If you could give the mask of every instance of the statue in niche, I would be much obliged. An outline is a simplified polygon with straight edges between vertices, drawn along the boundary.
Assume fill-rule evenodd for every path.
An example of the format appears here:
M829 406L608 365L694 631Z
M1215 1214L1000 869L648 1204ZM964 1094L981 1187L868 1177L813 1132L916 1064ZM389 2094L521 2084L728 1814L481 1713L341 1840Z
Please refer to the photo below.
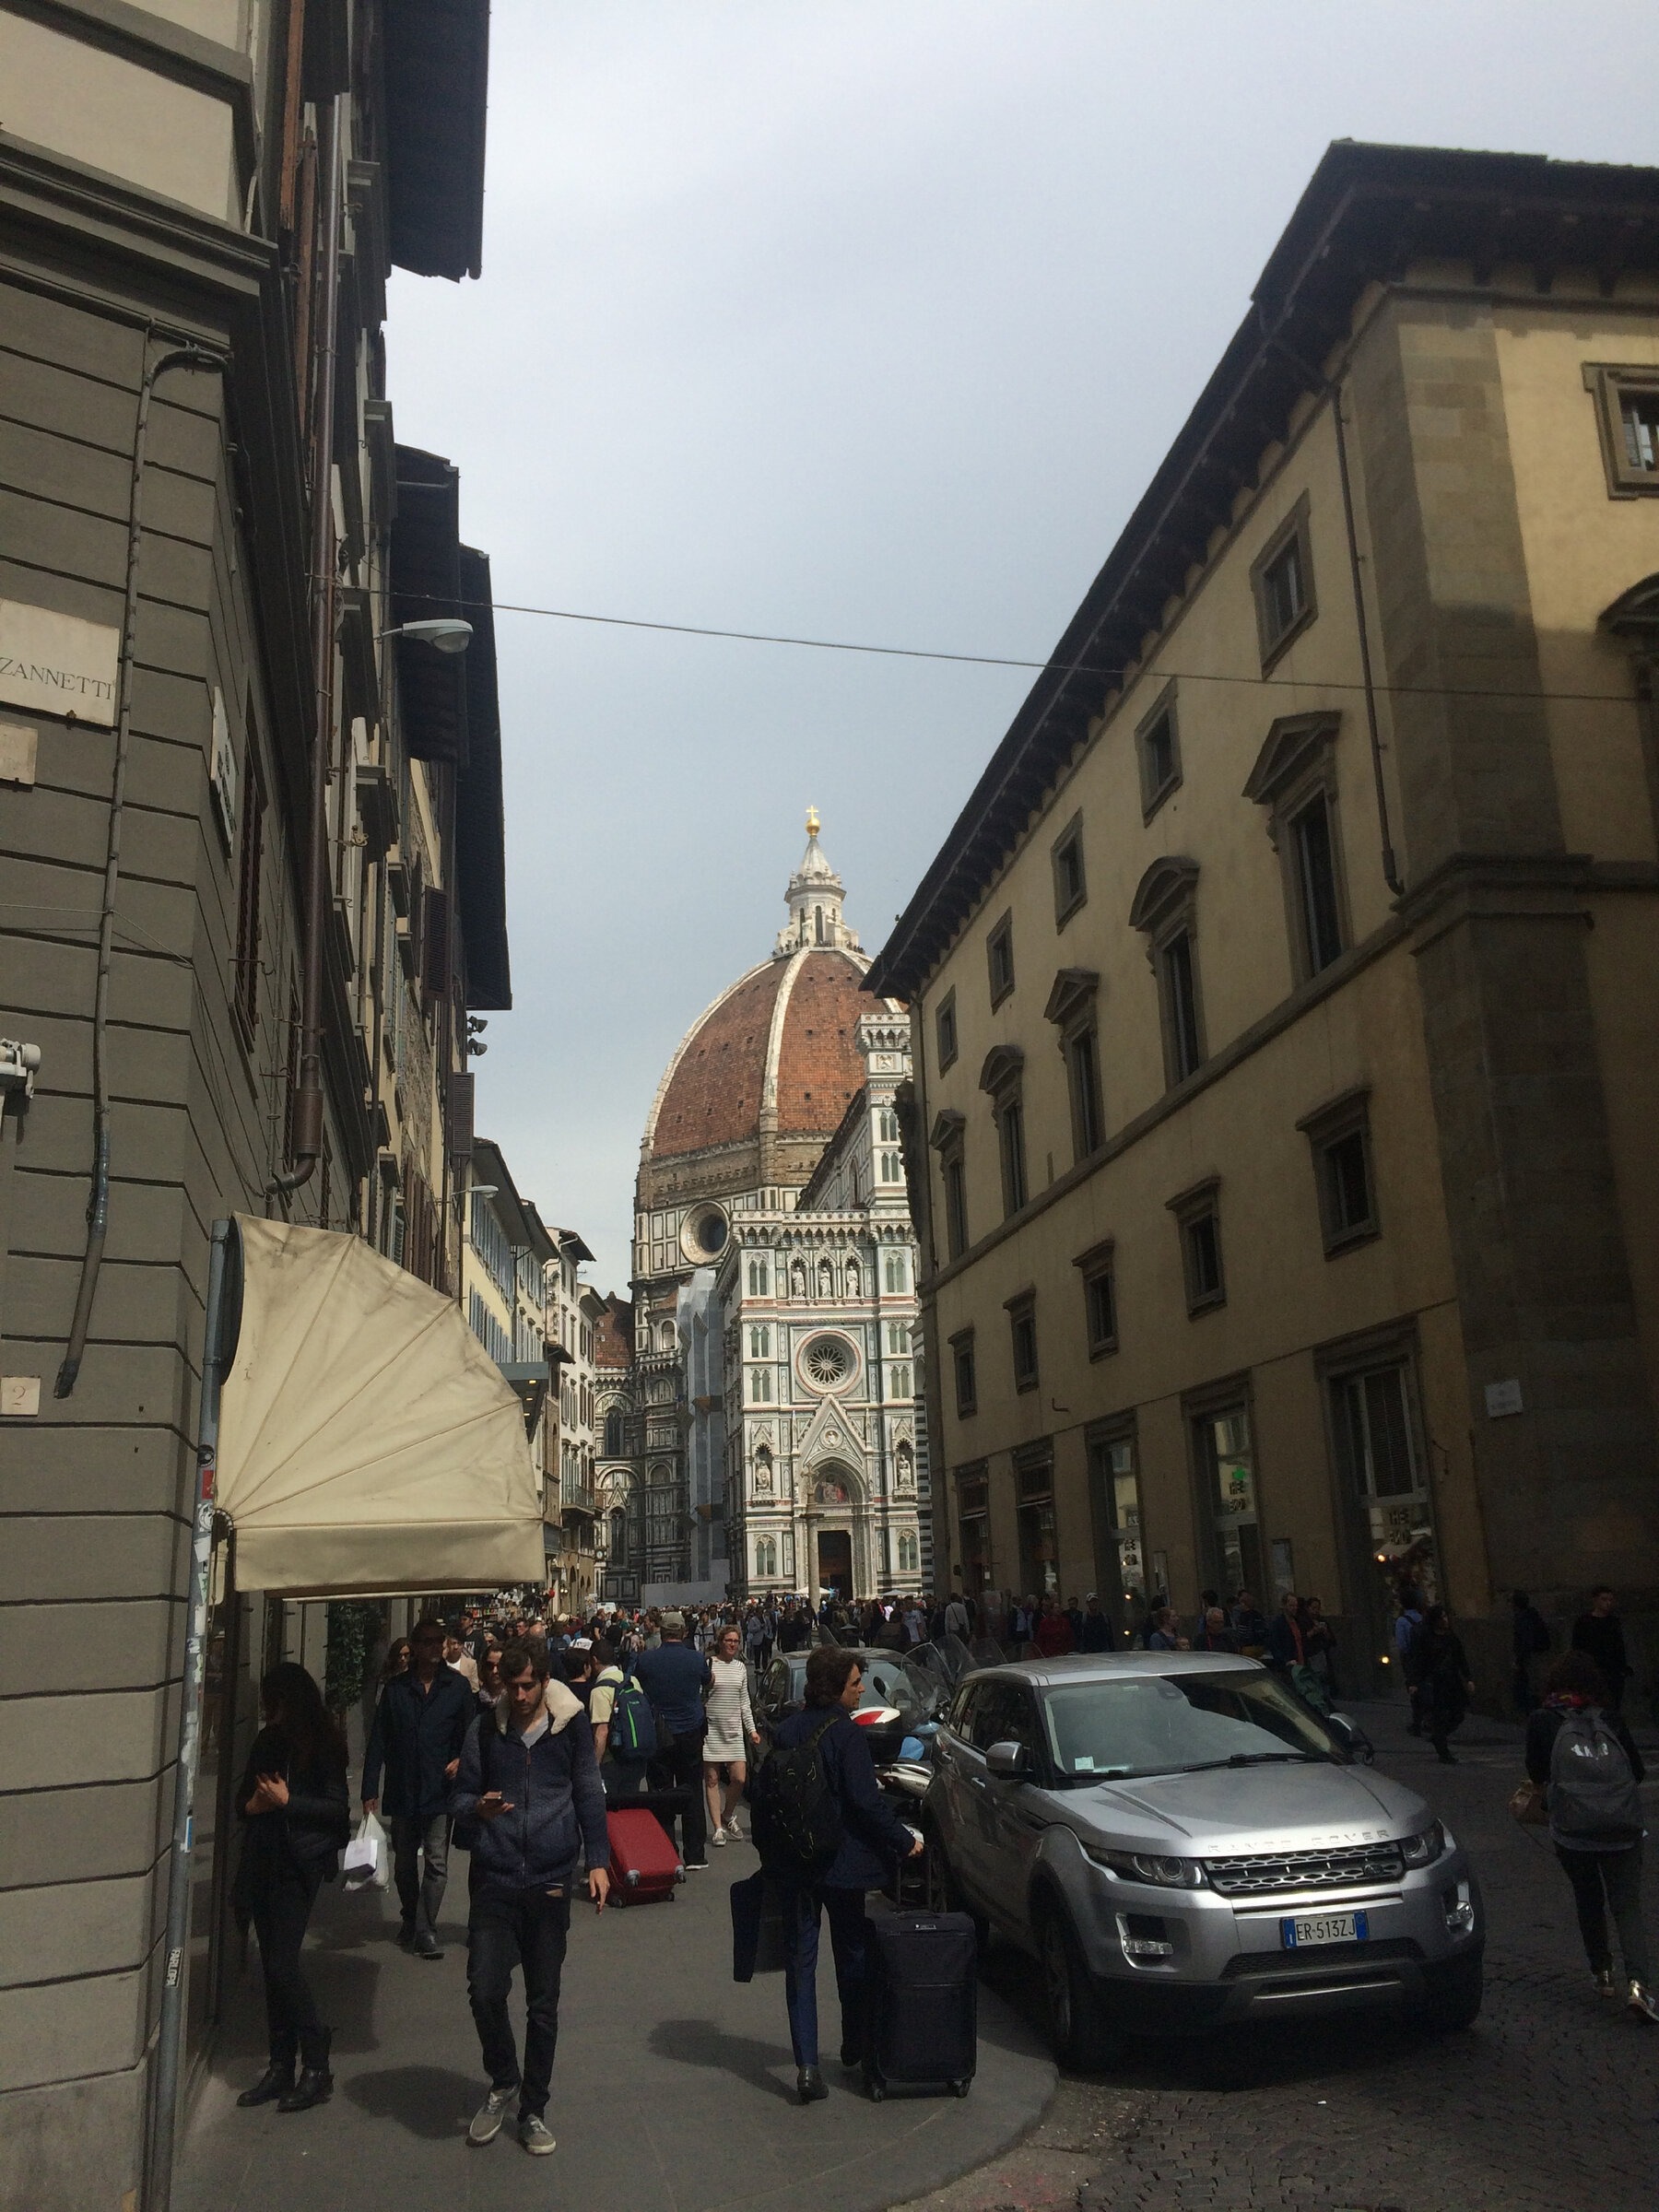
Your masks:
M856 1259L849 1259L845 1268L846 1294L849 1299L857 1299L861 1293L861 1272Z
M806 1267L803 1262L797 1260L791 1265L790 1277L791 1293L793 1297L804 1300L806 1296L807 1281Z
M834 1295L833 1271L830 1263L826 1259L818 1263L818 1288L819 1298L830 1299Z
M757 1496L771 1496L773 1488L773 1470L771 1453L763 1447L756 1452L754 1470L754 1488Z

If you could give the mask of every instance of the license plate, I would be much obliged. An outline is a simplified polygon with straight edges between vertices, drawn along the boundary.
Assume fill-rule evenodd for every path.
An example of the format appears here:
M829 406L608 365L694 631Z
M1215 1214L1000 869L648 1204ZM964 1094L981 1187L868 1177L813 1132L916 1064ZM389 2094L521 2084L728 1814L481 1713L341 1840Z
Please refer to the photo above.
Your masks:
M1368 1915L1362 1911L1306 1916L1285 1916L1280 1923L1282 1947L1288 1950L1369 1939Z

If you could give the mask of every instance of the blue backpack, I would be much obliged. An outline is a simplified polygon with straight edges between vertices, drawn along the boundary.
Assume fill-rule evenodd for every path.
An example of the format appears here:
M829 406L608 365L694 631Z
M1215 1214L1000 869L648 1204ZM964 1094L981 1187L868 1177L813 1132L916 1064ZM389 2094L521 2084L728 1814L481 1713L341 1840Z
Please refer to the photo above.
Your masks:
M641 1760L654 1756L658 1747L657 1728L650 1700L633 1677L630 1664L621 1683L616 1687L606 1747L609 1756L625 1760Z

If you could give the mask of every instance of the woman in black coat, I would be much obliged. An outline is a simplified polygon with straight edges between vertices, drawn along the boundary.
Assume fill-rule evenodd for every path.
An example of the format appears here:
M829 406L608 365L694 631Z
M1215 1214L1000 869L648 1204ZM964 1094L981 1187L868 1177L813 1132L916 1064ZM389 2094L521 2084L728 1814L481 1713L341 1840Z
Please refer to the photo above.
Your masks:
M264 1968L270 2060L263 2077L237 2100L243 2108L276 2100L280 2112L302 2111L329 2098L334 2085L328 2064L330 2040L300 1965L306 1927L321 1882L331 1877L351 1830L345 1744L312 1677L300 1665L286 1661L270 1669L260 1686L265 1725L254 1740L235 1798L244 1834L234 1894L239 1918L254 1925Z
M1446 1740L1462 1723L1475 1689L1465 1650L1450 1621L1445 1606L1438 1604L1430 1606L1414 1641L1420 1710L1425 1715L1428 1732L1441 1763L1456 1763Z

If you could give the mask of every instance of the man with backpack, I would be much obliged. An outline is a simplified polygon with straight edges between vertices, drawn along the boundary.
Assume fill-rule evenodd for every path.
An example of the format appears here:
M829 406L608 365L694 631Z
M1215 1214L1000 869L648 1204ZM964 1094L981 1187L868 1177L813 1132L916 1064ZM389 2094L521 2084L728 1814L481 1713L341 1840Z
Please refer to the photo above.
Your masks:
M1557 1855L1572 1887L1581 1936L1599 1994L1610 2000L1618 1996L1606 1922L1609 1911L1618 1929L1629 2008L1641 2022L1659 2023L1659 2003L1650 1983L1649 1953L1641 1900L1641 1866L1643 1823L1639 1790L1645 1770L1628 1726L1612 1709L1608 1686L1594 1658L1583 1651L1568 1651L1553 1665L1544 1703L1528 1720L1525 1754L1530 1781L1547 1786L1546 1811Z
M865 1892L887 1884L895 1861L922 1853L924 1839L903 1822L878 1785L867 1740L850 1717L862 1695L863 1675L857 1653L842 1645L815 1647L806 1661L804 1710L782 1722L751 1789L752 1833L765 1875L783 1890L786 1999L800 2102L810 2103L829 2095L819 2069L816 1977L821 1913L828 1912L841 2015L841 2063L849 2069L863 2063L866 1947Z
M635 1798L644 1786L649 1760L656 1749L656 1733L650 1702L613 1641L600 1641L593 1653L596 1669L587 1700L600 1776L608 1802Z

